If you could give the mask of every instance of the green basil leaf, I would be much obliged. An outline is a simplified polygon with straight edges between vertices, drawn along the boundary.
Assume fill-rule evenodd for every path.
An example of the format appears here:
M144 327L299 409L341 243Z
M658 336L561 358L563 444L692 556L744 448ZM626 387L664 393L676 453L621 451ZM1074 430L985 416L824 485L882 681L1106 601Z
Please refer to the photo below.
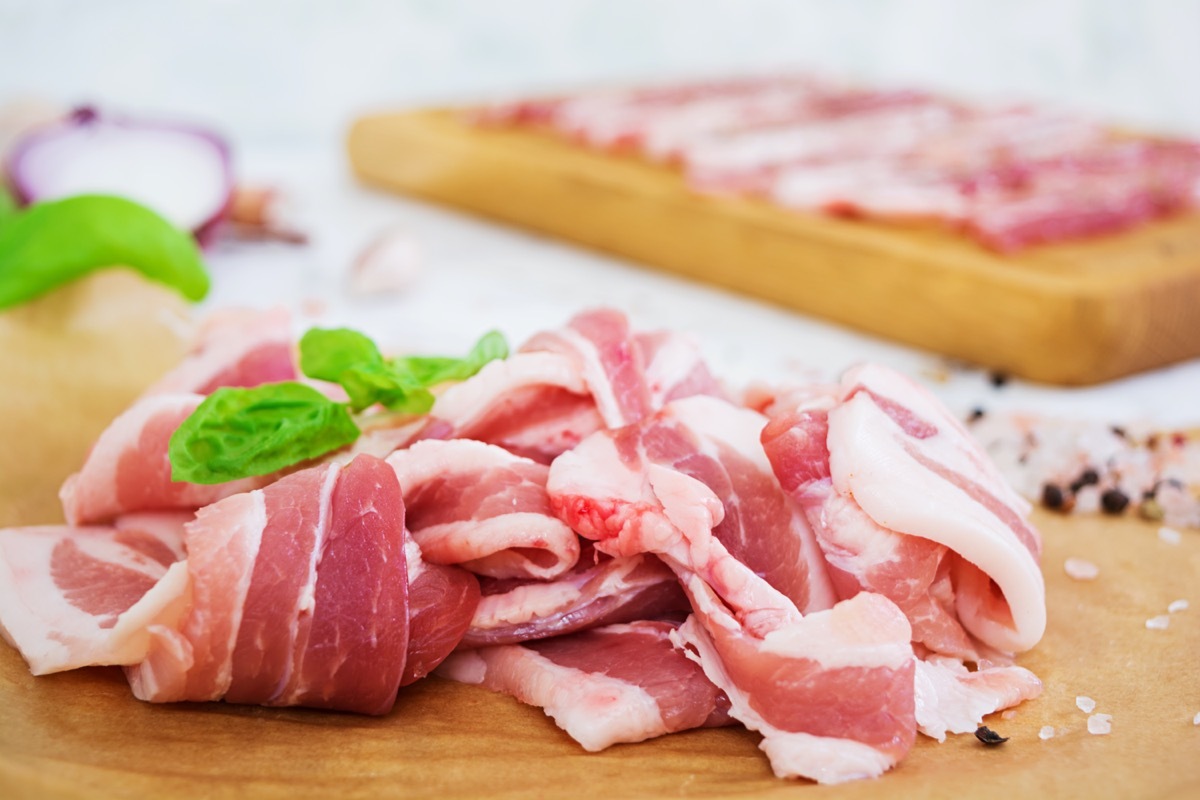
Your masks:
M0 185L0 226L2 226L18 214L18 207L15 200L9 191Z
M406 376L413 384L424 387L430 387L446 381L461 381L473 376L487 363L493 360L507 358L509 351L506 340L498 331L490 331L478 340L466 357L459 359L443 357L411 356L389 360L389 365L397 372Z
M207 293L210 283L194 239L147 208L124 198L98 195L82 195L61 200L38 203L0 224L0 309L23 303L99 268L125 266L138 270L146 277L172 287L191 300L201 300Z
M169 446L173 480L204 484L218 483L251 476L268 474L350 444L361 434L344 405L331 400L312 387L293 382L280 382L249 388L221 388L210 394L173 434Z
M349 369L357 367L383 367L384 360L374 342L364 334L346 328L332 329L313 328L307 331L300 340L300 369L308 377L340 384L341 375Z
M424 413L432 406L433 396L425 389L412 383L383 364L370 366L365 365L348 369L341 374L339 381L349 397L353 411L360 411L378 402L393 411L402 411L412 413Z

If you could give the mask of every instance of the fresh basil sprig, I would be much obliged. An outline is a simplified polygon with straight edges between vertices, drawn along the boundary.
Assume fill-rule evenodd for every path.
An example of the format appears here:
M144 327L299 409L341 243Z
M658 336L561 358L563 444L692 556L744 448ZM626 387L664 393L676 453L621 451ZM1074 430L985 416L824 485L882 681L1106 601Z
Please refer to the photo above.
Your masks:
M139 271L148 278L174 288L191 301L202 299L208 292L209 280L193 237L144 206L118 196L83 195L39 203L20 211L0 211L0 309L21 304L97 269L123 265Z
M276 472L354 443L361 432L351 413L379 404L395 412L425 414L434 402L430 387L451 380L465 380L490 361L507 357L509 349L502 335L494 331L484 335L464 358L430 357L385 358L371 339L350 329L310 329L300 340L300 369L307 377L339 384L350 399L348 403L336 402L312 387L294 381L264 384L253 388L221 388L205 399L174 433L168 446L173 480L209 484Z

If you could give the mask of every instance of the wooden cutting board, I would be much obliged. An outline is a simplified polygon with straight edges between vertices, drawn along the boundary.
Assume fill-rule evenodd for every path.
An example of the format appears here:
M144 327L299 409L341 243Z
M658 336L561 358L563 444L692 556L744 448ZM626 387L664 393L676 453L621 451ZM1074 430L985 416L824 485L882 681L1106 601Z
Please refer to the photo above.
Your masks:
M1012 258L992 253L963 236L941 228L876 224L797 213L752 200L701 196L688 190L676 171L630 158L594 153L543 133L471 126L458 111L434 110L368 115L356 121L347 138L350 161L357 175L369 184L413 194L741 292L876 334L1038 381L1073 385L1097 383L1200 354L1200 213L1155 222L1128 233L1033 249Z
M1200 703L1200 532L1188 531L1179 545L1161 543L1151 525L1132 520L1070 519L1042 513L1035 520L1044 534L1050 623L1043 643L1020 660L1046 682L1043 697L1020 707L1009 720L997 715L987 723L1011 740L1000 747L985 747L968 734L940 743L921 737L905 762L881 779L830 788L773 778L753 733L736 729L694 731L587 755L538 710L479 688L430 679L403 690L393 713L380 719L325 712L205 704L149 705L133 699L118 668L93 669L33 678L16 652L0 643L0 797L9 798L327 798L331 797L498 798L780 797L831 798L982 798L1053 797L1188 798L1200 796L1200 729L1192 722ZM1074 705L1077 694L1095 698L1098 712L1113 714L1111 735L1088 735L1085 714ZM1101 567L1098 579L1081 583L1065 576L1062 565L1068 556L1085 556ZM1178 598L1191 599L1194 608L1171 615L1168 630L1148 630L1144 624ZM1055 737L1042 742L1037 733L1046 724L1055 727Z

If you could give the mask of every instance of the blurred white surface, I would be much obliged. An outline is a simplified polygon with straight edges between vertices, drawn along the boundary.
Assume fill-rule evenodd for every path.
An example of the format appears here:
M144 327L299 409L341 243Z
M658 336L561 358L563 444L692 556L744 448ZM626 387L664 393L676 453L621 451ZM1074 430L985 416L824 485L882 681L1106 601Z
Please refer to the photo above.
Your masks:
M581 307L607 303L626 309L638 326L683 328L699 336L717 372L739 385L757 378L781 381L831 376L853 362L877 358L927 380L957 408L1028 408L1110 422L1200 426L1200 361L1094 389L1069 391L1012 383L996 389L981 371L949 369L943 360L621 262L356 187L347 173L340 140L351 118L365 110L474 100L596 83L807 67L872 83L925 86L973 96L1045 99L1133 125L1200 136L1200 0L1009 0L854 0L839 3L804 0L193 0L182 2L151 0L0 0L0 106L23 97L201 119L222 129L234 139L242 178L287 188L313 241L306 247L250 245L217 250L210 258L216 285L208 303L291 304L306 322L355 325L395 347L428 352L461 350L486 329L499 326L515 344L538 328L559 325ZM363 300L347 292L347 272L357 252L379 233L398 227L410 231L424 261L421 273L398 295Z
M926 86L974 96L1015 96L1050 100L1139 126L1200 135L1200 0L845 0L402 0L0 0L0 101L24 93L43 94L64 103L89 102L190 115L224 126L238 141L336 139L352 116L366 108L465 100L599 82L805 67L872 82Z

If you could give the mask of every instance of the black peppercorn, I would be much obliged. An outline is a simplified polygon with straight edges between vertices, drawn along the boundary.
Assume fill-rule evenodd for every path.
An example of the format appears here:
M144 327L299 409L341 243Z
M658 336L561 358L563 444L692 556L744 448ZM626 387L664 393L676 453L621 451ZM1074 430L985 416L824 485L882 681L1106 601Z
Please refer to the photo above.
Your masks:
M1113 488L1105 491L1101 496L1101 506L1105 513L1116 515L1122 513L1129 504L1129 497L1119 489Z
M985 726L979 726L975 732L975 735L978 740L986 745L993 746L999 745L1009 740L1009 737L1004 737Z
M1051 483L1045 483L1042 489L1042 503L1046 508L1054 510L1059 510L1063 508L1065 504L1065 496L1062 488L1055 484Z

